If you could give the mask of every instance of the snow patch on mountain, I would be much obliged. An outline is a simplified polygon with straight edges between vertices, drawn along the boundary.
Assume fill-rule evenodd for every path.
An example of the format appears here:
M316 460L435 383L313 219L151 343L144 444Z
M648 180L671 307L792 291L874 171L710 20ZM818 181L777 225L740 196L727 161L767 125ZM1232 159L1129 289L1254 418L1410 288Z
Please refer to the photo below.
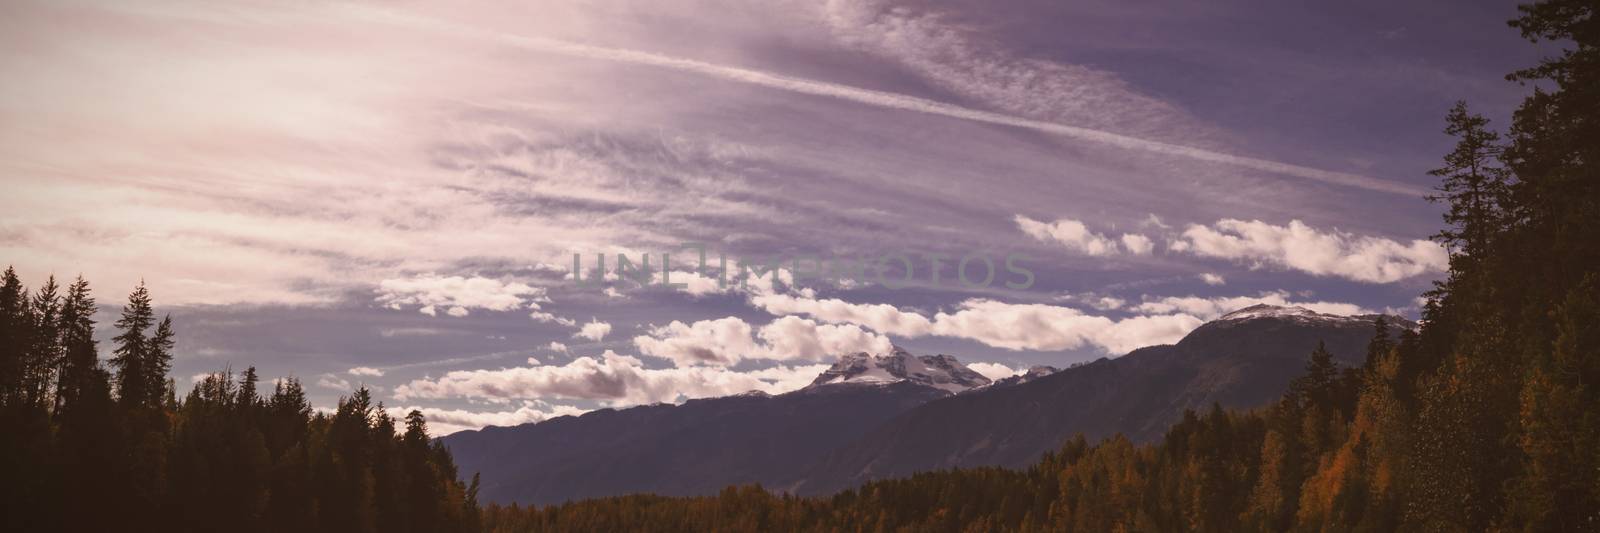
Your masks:
M1361 323L1370 324L1378 316L1373 314L1348 316L1321 313L1299 306L1281 306L1265 304L1258 304L1237 310L1222 316L1212 323L1236 323L1259 319L1273 319L1309 323ZM1415 323L1401 317L1386 314L1386 318L1391 326L1406 328L1415 328Z
M955 357L947 355L916 356L899 347L894 347L890 353L881 355L864 353L846 354L814 380L810 387L843 384L855 384L878 385L907 381L955 393L988 385L991 380L961 364Z

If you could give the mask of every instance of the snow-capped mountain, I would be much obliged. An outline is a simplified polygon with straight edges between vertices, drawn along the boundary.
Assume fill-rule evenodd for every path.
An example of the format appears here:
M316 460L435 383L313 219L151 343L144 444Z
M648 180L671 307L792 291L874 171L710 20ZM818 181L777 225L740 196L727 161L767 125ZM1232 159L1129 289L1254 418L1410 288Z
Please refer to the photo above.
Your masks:
M993 383L949 355L917 356L897 347L886 354L848 354L801 390L775 395L753 393L615 410L605 409L518 426L461 432L444 437L461 472L482 473L481 501L542 504L643 492L670 495L710 495L729 485L757 484L804 495L830 494L870 479L905 476L939 468L989 466L1024 467L1078 433L1092 440L1119 433L1139 442L1158 438L1189 409L1262 406L1278 399L1289 382L1302 373L1308 354L1321 342L1343 366L1359 364L1374 330L1373 317L1340 317L1294 308L1254 305L1205 324L1174 345L1153 346L1057 370L1044 366ZM1409 320L1389 315L1387 322L1395 329L1415 327Z
M1051 366L1040 365L1031 367L1027 372L1013 376L994 381L991 387L1001 387L1015 385L1030 382L1036 379L1051 375L1061 370Z
M823 461L805 469L807 475L783 486L801 495L826 495L871 479L908 476L918 472L957 467L997 466L1023 468L1079 433L1092 441L1118 433L1140 443L1158 438L1189 409L1203 410L1216 403L1226 408L1253 408L1278 400L1288 383L1303 373L1308 355L1321 343L1343 367L1360 364L1375 329L1376 315L1351 317L1322 314L1299 308L1255 306L1239 310L1199 327L1176 344L1145 347L1124 355L1077 365L1010 386L993 385L926 403L899 415L850 444L828 454ZM1385 316L1392 334L1414 325L1403 317Z
M1358 324L1370 325L1378 315L1372 314L1347 316L1322 313L1298 306L1281 306L1265 304L1258 304L1237 310L1222 316L1208 325L1223 325L1267 318L1300 323L1317 323L1333 325ZM1390 325L1405 328L1415 328L1415 323L1401 317L1390 315L1384 315Z
M936 388L952 393L956 393L989 385L991 380L967 367L952 356L946 355L916 356L897 346L888 354L879 355L860 353L842 355L833 366L818 376L810 387L840 384L884 384L904 381Z

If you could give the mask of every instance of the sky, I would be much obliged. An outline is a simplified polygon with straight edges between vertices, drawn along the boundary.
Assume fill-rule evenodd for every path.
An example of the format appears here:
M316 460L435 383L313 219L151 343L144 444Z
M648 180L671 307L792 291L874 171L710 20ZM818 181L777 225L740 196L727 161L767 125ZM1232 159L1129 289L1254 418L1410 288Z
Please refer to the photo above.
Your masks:
M1061 367L1176 340L1205 321L1259 302L1344 314L1417 314L1417 297L1444 273L1448 253L1428 239L1440 226L1440 208L1424 200L1450 139L1441 133L1445 111L1460 99L1501 125L1527 89L1501 79L1542 53L1506 27L1514 2L1130 2L786 0L595 0L552 2L0 1L0 257L34 287L46 276L86 276L101 304L102 351L124 296L143 279L180 334L172 370L180 392L206 373L255 366L265 378L297 377L320 408L364 384L391 410L423 409L435 432L531 422L590 410L804 386L842 352L949 353L993 378L1043 364ZM576 253L583 269L669 254L674 288L616 278L583 285L571 276ZM734 265L800 261L800 278L719 284L719 259ZM822 259L872 267L861 281L806 279Z

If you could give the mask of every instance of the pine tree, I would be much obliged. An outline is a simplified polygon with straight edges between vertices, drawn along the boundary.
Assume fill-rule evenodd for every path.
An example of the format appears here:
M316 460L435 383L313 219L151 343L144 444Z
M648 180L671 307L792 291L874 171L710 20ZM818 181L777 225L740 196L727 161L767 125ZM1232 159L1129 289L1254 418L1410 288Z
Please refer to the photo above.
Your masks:
M167 314L156 328L155 333L149 339L144 354L145 360L143 366L147 379L144 389L153 395L154 401L162 401L174 403L168 399L176 392L172 388L168 374L171 368L172 352L175 345L175 334L173 330L171 317Z
M97 341L93 338L94 321L92 317L96 309L96 304L90 292L88 282L80 275L69 288L61 309L61 342L63 354L57 374L58 380L55 410L58 415L64 413L68 405L73 404L85 388L91 386L99 367Z
M52 274L35 294L31 306L31 346L28 350L23 370L24 379L22 395L26 404L43 409L49 409L53 375L61 357L61 327L60 320L61 302L58 286Z
M1444 215L1447 228L1435 235L1436 239L1456 251L1458 257L1482 257L1490 239L1501 226L1504 216L1503 207L1508 201L1509 172L1497 162L1504 149L1500 144L1498 133L1488 129L1488 119L1469 112L1465 101L1457 102L1447 115L1445 133L1459 139L1456 148L1446 156L1444 166L1429 172L1442 179L1437 195L1429 196L1430 200L1447 203L1449 207Z
M7 267L0 285L0 407L20 403L24 386L26 359L31 336L27 293L12 267Z
M131 407L151 407L156 405L159 397L152 387L157 375L147 366L151 359L149 352L152 346L146 332L153 324L153 311L148 291L142 281L129 296L128 302L115 326L122 332L113 339L117 346L110 362L117 372L116 376L118 397L122 404Z

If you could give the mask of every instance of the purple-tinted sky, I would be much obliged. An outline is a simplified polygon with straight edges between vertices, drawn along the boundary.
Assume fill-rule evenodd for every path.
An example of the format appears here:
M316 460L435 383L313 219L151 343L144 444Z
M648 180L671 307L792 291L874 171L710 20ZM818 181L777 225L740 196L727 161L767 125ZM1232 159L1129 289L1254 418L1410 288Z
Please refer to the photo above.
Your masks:
M1540 55L1503 24L1516 13L1512 2L963 2L606 0L579 2L111 2L7 0L0 4L0 256L35 286L46 274L88 276L103 304L115 304L142 277L179 324L178 386L204 372L255 365L267 376L298 375L324 407L355 384L368 383L389 406L425 407L437 430L526 422L580 410L802 386L838 353L902 345L918 353L949 352L995 376L1040 363L1061 366L1174 340L1207 319L1261 301L1340 313L1415 312L1415 297L1442 273L1445 252L1425 239L1438 228L1438 208L1421 199L1450 140L1439 133L1444 112L1460 98L1501 122L1525 90L1500 78ZM688 241L739 259L791 255L868 258L895 251L946 256L939 286L920 257L913 288L756 285L730 290L683 272L686 290L574 287L567 275L573 255L676 252L674 264L689 265ZM963 253L987 253L1001 268L990 288L962 288L952 268ZM1024 254L1037 282L1026 290L1004 289L1006 253Z

